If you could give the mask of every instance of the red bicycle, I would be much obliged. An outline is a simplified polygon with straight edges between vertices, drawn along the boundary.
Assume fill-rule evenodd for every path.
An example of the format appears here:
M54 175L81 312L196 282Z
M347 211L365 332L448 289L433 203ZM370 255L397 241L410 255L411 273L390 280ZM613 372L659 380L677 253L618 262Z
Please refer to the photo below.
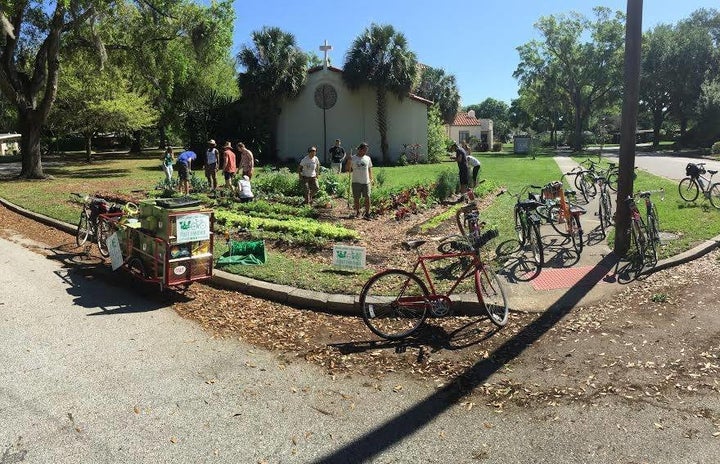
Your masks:
M472 285L478 302L494 324L500 327L506 325L508 318L508 303L500 280L489 264L485 262L480 251L481 247L498 234L494 229L479 234L480 227L477 222L477 210L472 211L473 204L463 208L468 235L447 237L438 248L440 254L421 255L419 250L428 240L405 241L402 245L408 250L415 250L419 255L412 271L389 269L376 274L369 279L361 291L360 302L364 322L372 332L383 338L392 340L405 338L418 330L429 314L438 318L452 313L452 294L469 286L462 286L472 278ZM429 264L441 260L451 260L455 271L460 270L454 282L447 290L438 291L432 278Z

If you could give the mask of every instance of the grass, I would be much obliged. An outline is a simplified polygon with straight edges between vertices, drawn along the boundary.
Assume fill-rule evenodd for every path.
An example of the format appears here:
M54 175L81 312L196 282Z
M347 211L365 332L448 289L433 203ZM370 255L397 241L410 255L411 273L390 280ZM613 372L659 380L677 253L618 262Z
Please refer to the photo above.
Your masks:
M159 163L161 153L155 151L139 156L112 154L99 155L93 163L87 165L80 154L59 160L66 163L62 166L48 166L45 171L53 176L53 180L43 181L9 180L0 181L0 196L25 208L74 224L79 214L79 206L70 202L70 192L94 193L100 189L131 196L134 191L151 192L163 176ZM529 156L519 156L509 153L474 153L482 163L481 179L486 179L488 185L502 186L508 193L494 198L491 205L481 213L482 219L500 230L500 237L514 237L512 212L516 194L529 184L541 185L560 178L560 170L552 159L553 152L538 152L534 160ZM676 182L659 178L639 171L634 190L666 188L665 200L655 199L660 218L661 230L679 235L678 240L667 240L659 252L664 257L683 251L708 238L720 234L720 212L711 207L707 200L701 199L694 203L686 203L679 198ZM260 266L228 266L226 270L250 277L298 287L329 292L356 293L372 271L368 270L351 272L334 269L330 264L322 264L309 260L298 260L282 253L270 251L268 264ZM389 189L434 182L440 172L457 169L453 161L438 164L397 167L377 167L377 172L383 171L386 180L383 187ZM224 239L216 241L216 257L224 252ZM448 218L453 218L453 211L449 208ZM586 159L581 155L576 161Z

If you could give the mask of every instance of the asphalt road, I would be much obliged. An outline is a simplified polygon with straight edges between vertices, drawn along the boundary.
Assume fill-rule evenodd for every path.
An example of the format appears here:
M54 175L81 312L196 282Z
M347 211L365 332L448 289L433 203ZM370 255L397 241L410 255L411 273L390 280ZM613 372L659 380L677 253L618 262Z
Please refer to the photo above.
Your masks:
M713 170L720 170L720 161L706 159L692 158L653 153L636 153L635 166L656 175L678 181L685 177L685 168L688 163L695 163L702 162L706 163L705 168ZM604 153L603 156L607 158L618 158L617 153ZM716 175L713 179L714 182L720 182L720 175Z
M689 413L699 407L720 410L720 398L706 397L662 407L609 397L590 404L544 405L530 409L508 408L501 410L485 405L482 397L458 398L436 387L396 377L381 380L355 377L334 378L290 355L272 354L237 341L214 338L163 305L160 299L134 295L133 286L123 279L112 285L76 269L71 269L6 240L0 240L0 463L207 462L257 463L316 462L440 463L485 461L501 463L716 462L720 440L711 436L718 429L707 419Z

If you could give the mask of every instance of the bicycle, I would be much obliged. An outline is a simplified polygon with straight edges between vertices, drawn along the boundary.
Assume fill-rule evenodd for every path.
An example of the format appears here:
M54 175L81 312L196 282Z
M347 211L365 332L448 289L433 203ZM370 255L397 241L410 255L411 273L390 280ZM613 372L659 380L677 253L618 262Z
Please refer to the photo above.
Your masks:
M600 223L601 236L606 237L606 229L613 225L614 220L613 216L611 196L609 192L609 185L604 175L595 175L594 180L598 187L600 194L600 196L597 215Z
M363 320L370 330L377 335L388 340L395 340L405 338L418 330L430 313L435 317L450 315L452 301L451 296L466 279L472 277L474 281L474 290L478 301L488 315L493 324L499 327L506 325L508 318L508 303L500 280L492 269L481 256L480 249L493 238L497 236L497 231L493 230L479 233L480 226L477 222L477 216L472 211L466 210L464 214L467 220L468 236L451 236L444 239L438 248L440 254L421 255L420 248L427 240L404 241L402 246L407 250L416 250L418 258L411 272L399 269L391 269L380 272L371 277L364 285L359 298ZM447 291L438 292L430 274L427 264L444 259L451 259L466 263L459 275ZM422 268L422 275L418 274L418 268Z
M116 204L101 198L78 193L71 193L71 200L82 204L82 209L79 219L76 231L76 243L78 247L82 246L91 238L97 243L100 254L104 257L109 257L109 252L106 241L107 237L115 230L110 227L110 218L118 216L123 214L123 208ZM137 213L137 206L131 203L127 204L134 206L135 213Z
M585 209L576 204L572 203L567 200L567 196L571 196L576 193L571 190L565 190L562 183L557 181L549 183L542 187L531 185L531 188L537 189L541 189L543 195L534 197L540 204L535 210L539 216L552 226L555 231L563 237L567 237L571 239L572 245L579 255L583 249L583 231L580 216L586 213ZM559 226L562 223L564 227Z
M604 176L609 188L613 192L617 192L617 187L619 167L616 163L608 162L607 167L602 170L600 163L588 158L587 158L579 164L581 164L594 174ZM576 183L576 188L579 188Z
M696 200L700 192L708 199L713 207L720 210L720 182L712 183L712 177L719 171L715 170L706 170L704 167L706 163L688 163L686 167L686 174L688 177L683 178L680 182L678 188L679 193L682 199L688 202L692 202ZM710 174L709 178L702 175L706 173Z
M625 199L630 211L631 219L630 229L631 239L631 245L636 249L636 263L642 269L647 265L651 267L655 265L658 261L657 248L660 244L659 223L659 217L655 206L649 197L654 193L661 193L664 200L664 188L659 190L645 191L639 192ZM646 217L644 221L636 202L636 197L644 199L646 210Z
M533 257L533 260L539 268L543 266L544 262L544 252L540 232L540 227L541 219L536 210L543 204L532 198L532 194L528 195L529 199L520 199L527 191L527 187L518 194L513 194L516 198L516 202L514 209L515 228L521 249L528 246Z
M107 239L118 230L119 224L125 216L134 216L138 214L139 210L138 206L131 202L127 202L124 206L118 207L117 205L106 213L99 213L97 220L97 242L100 253L103 257L108 257L110 253L107 243Z

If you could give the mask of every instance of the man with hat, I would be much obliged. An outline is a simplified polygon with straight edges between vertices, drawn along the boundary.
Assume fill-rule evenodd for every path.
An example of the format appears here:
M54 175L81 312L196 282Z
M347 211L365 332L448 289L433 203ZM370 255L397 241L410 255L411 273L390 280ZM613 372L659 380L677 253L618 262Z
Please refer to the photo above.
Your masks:
M208 147L206 151L205 164L205 176L208 182L211 192L215 192L217 187L217 182L218 160L219 153L216 147L216 143L214 139L208 140Z

